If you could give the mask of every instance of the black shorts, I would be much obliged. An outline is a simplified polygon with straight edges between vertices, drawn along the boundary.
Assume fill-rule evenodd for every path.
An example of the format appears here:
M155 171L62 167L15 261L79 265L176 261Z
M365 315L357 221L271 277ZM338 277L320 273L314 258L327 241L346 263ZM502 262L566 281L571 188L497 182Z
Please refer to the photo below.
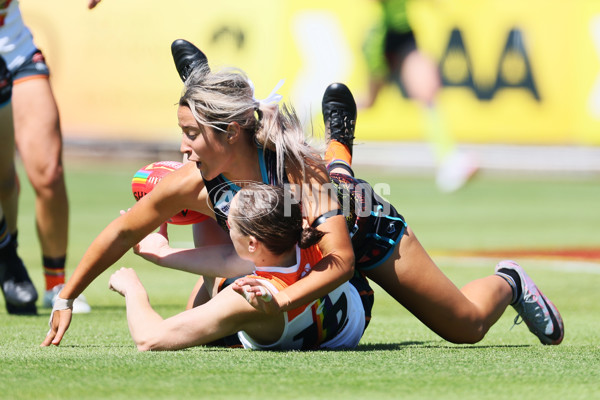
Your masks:
M29 56L20 66L16 68L12 71L13 77L14 82L17 83L21 80L25 80L30 77L37 76L43 76L48 77L50 73L49 69L45 61L45 58L40 50L37 50Z
M3 58L0 56L0 107L3 107L9 103L11 98L12 92L12 77Z
M412 31L400 32L392 30L388 30L385 35L384 52L390 71L396 75L399 71L406 56L413 51L417 49L415 37Z
M343 174L331 173L331 180L337 187L339 201L350 233L355 256L355 268L359 271L367 271L377 267L391 255L404 234L407 226L404 219L391 204L376 194L370 184L365 181Z
M410 98L400 76L401 69L405 59L410 53L417 49L416 41L412 31L400 32L389 30L386 34L385 39L384 50L385 56L389 71L388 80L395 84L405 98Z
M372 288L371 288L367 279L364 275L358 271L355 271L354 277L350 279L349 283L353 285L358 292L362 303L365 315L365 322L364 329L366 329L371 319L372 314L372 310L374 303L374 293Z

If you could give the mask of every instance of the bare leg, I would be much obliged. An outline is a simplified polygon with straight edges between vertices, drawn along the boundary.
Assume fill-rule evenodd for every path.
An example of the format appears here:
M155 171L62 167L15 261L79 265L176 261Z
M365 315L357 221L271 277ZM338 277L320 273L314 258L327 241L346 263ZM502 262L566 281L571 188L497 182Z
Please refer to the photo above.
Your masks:
M210 300L212 296L211 295L209 289L205 283L204 278L201 276L198 280L192 291L190 295L186 306L186 310L196 307L200 305L204 304Z
M503 278L494 275L471 282L460 290L451 282L435 264L420 244L412 230L408 228L407 233L401 240L397 253L380 266L368 272L367 276L379 285L427 326L443 338L453 343L475 343L481 340L493 324L497 321L511 301L513 291Z
M67 248L68 230L68 203L62 163L62 139L57 108L48 79L41 78L20 82L14 86L12 100L13 104L16 144L25 167L27 174L36 194L36 221L38 234L44 256L56 258L65 256Z

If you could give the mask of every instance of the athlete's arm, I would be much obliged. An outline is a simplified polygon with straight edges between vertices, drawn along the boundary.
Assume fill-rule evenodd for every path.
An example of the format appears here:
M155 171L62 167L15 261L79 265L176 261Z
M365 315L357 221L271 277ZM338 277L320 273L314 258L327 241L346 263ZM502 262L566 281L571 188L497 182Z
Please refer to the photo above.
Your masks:
M344 216L338 215L326 219L316 228L326 233L318 244L323 256L321 261L314 265L310 273L300 280L277 293L270 302L263 302L259 308L268 313L275 313L292 309L315 300L327 294L352 277L354 270L354 253ZM318 217L330 211L339 209L337 194L334 185L320 184L317 179L312 179L310 185L303 190L303 206L309 225L313 223ZM260 284L251 278L244 277L235 282L240 286L244 286L252 292L258 293L260 289Z
M139 351L156 350L175 350L205 344L235 333L242 330L259 335L262 341L275 341L281 336L283 329L283 320L281 315L271 317L259 312L247 303L245 299L228 288L223 290L207 303L164 320L152 308L149 302L147 293L133 269L122 268L110 277L109 288L123 295L126 300L127 316L130 333Z
M165 267L188 272L209 277L218 277L231 278L252 273L255 266L250 262L241 259L237 254L230 240L223 244L206 245L198 248L174 248L170 247L165 223L158 232L150 234L133 247L134 253L155 264Z
M182 209L193 209L205 213L210 213L205 198L203 202L201 193L205 193L203 182L195 166L189 165L193 168L182 167L161 180L151 193L143 197L128 211L110 223L96 238L88 248L77 267L59 295L60 299L74 299L98 276L118 260L131 248L162 223ZM51 317L51 328L41 346L59 344L70 323L72 313L67 309L54 311Z

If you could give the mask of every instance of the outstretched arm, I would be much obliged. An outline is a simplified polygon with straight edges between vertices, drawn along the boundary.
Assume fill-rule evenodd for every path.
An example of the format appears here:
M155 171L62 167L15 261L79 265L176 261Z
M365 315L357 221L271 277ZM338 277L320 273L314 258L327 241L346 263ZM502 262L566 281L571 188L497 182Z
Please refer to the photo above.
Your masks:
M163 319L152 308L149 302L147 293L133 269L122 268L110 277L109 288L123 295L126 301L128 325L133 339L140 351L155 350L174 350L209 343L242 330L259 332L263 340L277 340L282 332L282 316L268 317L264 314L257 311L247 303L245 299L228 288L221 292L206 304L183 312L167 319Z
M56 303L51 316L50 324L51 328L41 346L59 345L71 321L71 312L68 301L77 297L94 279L118 260L126 252L170 217L182 209L198 207L200 212L210 213L206 201L203 180L193 164L189 168L185 166L165 177L154 189L151 195L144 196L128 211L110 223L96 238L87 250L71 277L67 282L59 295L60 301Z
M241 259L237 254L231 242L227 239L227 243L210 245L189 249L170 247L167 232L166 222L158 232L150 234L133 247L134 253L155 264L165 267L210 277L221 277L230 278L251 273L254 267L252 263Z

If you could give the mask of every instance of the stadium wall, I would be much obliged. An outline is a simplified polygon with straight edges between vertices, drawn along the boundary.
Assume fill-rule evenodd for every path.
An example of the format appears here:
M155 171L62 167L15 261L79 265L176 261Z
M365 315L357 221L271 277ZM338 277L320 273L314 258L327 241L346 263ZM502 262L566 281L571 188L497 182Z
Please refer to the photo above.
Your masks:
M206 52L213 68L232 65L244 69L254 82L258 98L266 97L281 78L286 82L280 91L317 133L323 130L320 120L320 101L326 85L334 81L346 81L358 98L366 91L367 72L361 51L362 41L378 16L377 2L370 0L291 1L269 0L215 2L174 0L163 2L104 0L96 9L89 11L83 2L61 2L42 0L21 0L22 12L51 68L53 87L59 104L65 137L178 141L176 103L182 86L171 59L170 44L175 38L185 38L195 43ZM478 143L600 145L600 3L591 1L533 0L525 2L514 0L459 0L449 1L421 0L410 3L409 13L419 45L440 63L444 84L439 100L442 118L458 141ZM417 104L402 97L395 87L384 88L373 108L360 112L358 134L361 139L388 141L423 141L424 113Z

